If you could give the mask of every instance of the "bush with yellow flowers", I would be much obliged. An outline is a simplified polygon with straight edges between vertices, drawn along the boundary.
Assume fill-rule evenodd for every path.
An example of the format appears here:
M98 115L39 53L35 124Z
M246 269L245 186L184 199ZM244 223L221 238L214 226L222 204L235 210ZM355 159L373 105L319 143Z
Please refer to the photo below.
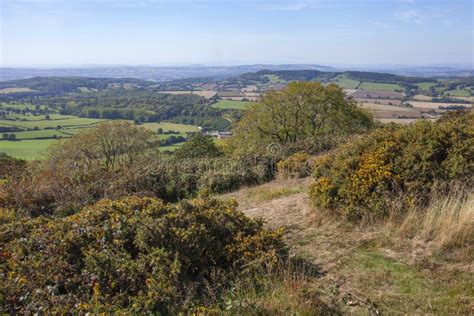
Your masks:
M1 313L98 313L105 312L136 313L152 312L167 314L213 304L212 297L230 285L231 280L246 266L253 262L271 264L286 256L286 250L282 241L281 232L264 229L261 221L250 219L236 209L236 203L232 200L198 199L184 201L177 204L166 204L161 200L150 198L127 197L117 200L103 200L68 217L52 219L40 217L4 225L2 229L10 231L2 255L0 288ZM208 295L211 283L213 295Z
M446 191L453 182L460 182L467 188L472 188L474 169L474 111L461 111L447 114L435 122L419 121L408 126L389 125L342 146L329 154L316 160L313 169L314 180L310 189L310 197L316 207L336 210L354 220L365 218L380 218L395 210L399 211L413 205L427 203L432 191Z

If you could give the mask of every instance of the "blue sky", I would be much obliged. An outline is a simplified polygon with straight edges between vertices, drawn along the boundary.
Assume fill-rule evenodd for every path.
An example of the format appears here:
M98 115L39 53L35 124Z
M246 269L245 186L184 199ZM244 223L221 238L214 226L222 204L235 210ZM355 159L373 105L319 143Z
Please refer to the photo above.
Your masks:
M191 64L200 63L223 64L256 63L311 63L337 65L420 64L473 64L474 44L473 5L471 0L282 0L97 0L0 0L1 19L0 64L4 66L111 64Z

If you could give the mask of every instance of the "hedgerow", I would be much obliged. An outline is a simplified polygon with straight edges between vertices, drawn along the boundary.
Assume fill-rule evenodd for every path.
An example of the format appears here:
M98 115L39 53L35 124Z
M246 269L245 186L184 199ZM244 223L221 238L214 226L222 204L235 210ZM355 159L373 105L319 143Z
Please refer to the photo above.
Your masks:
M439 191L447 190L453 181L461 182L467 189L472 187L472 175L474 171L474 111L466 111L448 114L436 122L420 121L406 127L390 126L373 132L339 148L324 157L319 158L314 164L313 174L315 179L310 188L310 196L315 206L331 209L338 209L351 219L382 217L388 215L394 208L402 210L409 206L426 203L434 190Z
M171 313L216 303L208 296L210 284L214 294L226 289L238 273L250 263L273 264L287 255L281 237L281 232L264 229L261 221L250 219L236 209L235 200L194 199L175 204L166 204L161 200L150 198L126 197L115 201L104 200L85 208L80 212L65 218L49 219L43 217L6 224L2 228L3 240L7 240L2 256L1 293L3 312L24 314L33 312L52 313L118 312L129 313L159 312Z

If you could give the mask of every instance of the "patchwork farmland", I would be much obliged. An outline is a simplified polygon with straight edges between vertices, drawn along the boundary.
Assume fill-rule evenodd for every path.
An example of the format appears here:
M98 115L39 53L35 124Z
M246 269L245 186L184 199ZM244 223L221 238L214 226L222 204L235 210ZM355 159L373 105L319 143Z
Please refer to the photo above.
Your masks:
M68 138L108 120L102 119L82 118L70 115L63 115L55 113L53 109L49 109L46 107L38 107L42 114L37 114L40 112L23 112L27 109L32 109L36 108L28 104L17 104L13 105L2 104L0 107L1 112L5 111L9 114L3 114L0 118L0 152L19 158L30 160L41 158L48 146L61 139ZM140 125L155 133L157 140L166 140L171 137L187 137L187 133L194 133L199 131L197 126L167 122L162 122L158 123L144 123ZM160 147L160 150L173 150L181 144L179 143L168 146ZM6 109L20 110L19 113L8 111Z

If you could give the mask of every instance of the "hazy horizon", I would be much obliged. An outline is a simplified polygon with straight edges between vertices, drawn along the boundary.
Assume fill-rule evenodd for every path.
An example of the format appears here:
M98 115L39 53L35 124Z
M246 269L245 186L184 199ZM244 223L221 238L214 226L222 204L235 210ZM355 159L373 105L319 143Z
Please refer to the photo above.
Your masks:
M270 65L274 66L289 65L293 66L304 65L322 66L336 68L363 68L367 69L374 68L389 68L398 69L416 67L449 67L463 69L474 69L474 64L450 63L408 64L334 64L312 63L273 63L231 62L222 63L214 62L205 62L187 63L183 63L164 63L136 64L93 64L42 64L20 65L0 65L0 68L23 69L70 69L93 68L135 67L149 67L164 68L168 67L172 68L203 67L233 67L259 65Z
M296 1L280 0L240 1L194 0L114 0L4 0L0 2L1 10L0 67L40 67L45 68L97 66L155 66L212 65L221 66L263 64L315 64L329 66L413 66L456 65L473 66L474 50L473 3L469 0L444 1L436 0L390 0L386 1L362 0L347 1L311 0Z

